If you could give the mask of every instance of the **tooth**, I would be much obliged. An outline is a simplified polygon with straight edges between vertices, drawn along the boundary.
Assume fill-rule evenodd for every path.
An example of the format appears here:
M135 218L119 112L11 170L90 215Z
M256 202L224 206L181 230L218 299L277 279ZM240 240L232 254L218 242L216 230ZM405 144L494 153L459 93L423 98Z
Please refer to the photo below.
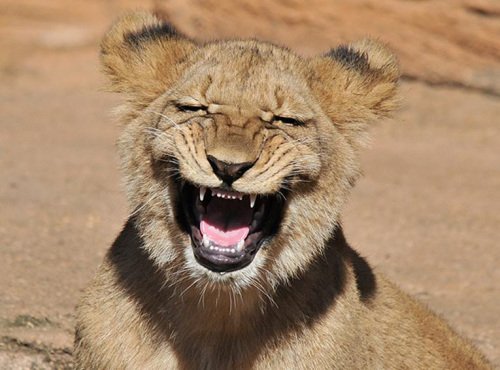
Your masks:
M257 196L258 195L252 194L250 196L250 207L252 208L254 207Z
M236 247L237 252L238 251L242 251L244 247L244 239L243 239L239 241Z
M199 196L200 201L203 201L205 196L206 191L206 187L200 187L200 191Z
M238 197L239 200L242 200L243 198L244 197L240 194Z
M251 224L251 230L253 230L258 226L259 222L258 220L254 219Z
M235 253L235 249L233 247L231 250L231 253Z
M209 247L210 242L208 237L207 235L203 235L203 246L205 247Z

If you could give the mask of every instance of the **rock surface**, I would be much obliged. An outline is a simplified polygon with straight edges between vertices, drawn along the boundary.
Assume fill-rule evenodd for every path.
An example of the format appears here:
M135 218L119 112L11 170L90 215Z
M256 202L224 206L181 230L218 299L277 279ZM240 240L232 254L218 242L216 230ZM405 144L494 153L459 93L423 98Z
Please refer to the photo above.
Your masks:
M498 83L499 57L499 11L495 1L301 1L247 2L236 7L236 2L218 1L172 0L140 3L164 15L189 36L202 38L255 36L283 43L305 54L318 53L338 44L369 34L387 40L400 55L405 75L414 81L406 81L401 88L406 101L397 119L376 126L372 148L363 156L365 174L348 205L343 221L349 241L379 269L442 315L458 330L473 340L496 365L500 366L499 270L500 252L498 245L500 219L496 199L500 199L500 143ZM109 115L118 98L103 92L97 57L98 39L120 11L138 7L139 1L64 1L0 0L0 175L0 335L0 369L70 368L75 304L126 217L127 211L118 171L114 143L119 130Z

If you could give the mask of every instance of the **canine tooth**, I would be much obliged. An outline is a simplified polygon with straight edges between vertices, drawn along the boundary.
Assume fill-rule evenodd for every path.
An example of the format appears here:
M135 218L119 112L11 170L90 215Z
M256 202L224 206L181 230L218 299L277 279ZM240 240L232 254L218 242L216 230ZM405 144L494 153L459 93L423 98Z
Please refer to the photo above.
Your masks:
M233 247L231 250L231 253L235 253L235 249Z
M209 248L210 250L214 250L215 247L214 246L210 246Z
M252 194L250 196L250 207L252 208L254 207L257 196L258 195Z
M239 241L236 248L237 251L242 251L244 247L244 239L243 239Z
M254 219L251 224L251 228L252 230L256 228L258 226L259 222L257 219Z
M203 246L205 247L209 247L210 242L208 237L207 235L203 235Z
M200 201L203 201L205 196L206 191L206 187L200 187L200 191L199 196Z

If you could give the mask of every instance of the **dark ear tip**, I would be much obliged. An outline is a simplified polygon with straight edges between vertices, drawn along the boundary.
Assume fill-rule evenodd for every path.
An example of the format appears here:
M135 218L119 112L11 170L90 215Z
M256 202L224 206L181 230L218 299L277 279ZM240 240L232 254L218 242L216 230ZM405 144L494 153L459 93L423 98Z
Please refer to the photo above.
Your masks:
M144 42L156 40L162 38L179 38L184 37L173 25L162 20L161 23L151 25L147 25L139 31L131 32L124 35L124 38L126 42L131 44L137 46Z
M356 71L360 73L366 73L370 71L377 71L388 78L398 80L400 73L400 69L397 57L395 55L386 44L377 40L369 39L364 39L348 45L342 45L326 53L325 56L330 58L340 63L345 67Z
M339 62L344 66L348 68L363 72L367 71L370 67L367 54L359 51L355 49L348 45L341 45L336 48L332 49L325 54L325 56L333 59Z
M136 46L145 41L149 41L161 38L184 37L170 24L161 20L152 13L144 11L128 12L117 19L103 38L101 44L102 53L106 53L106 50L113 50L117 47L125 42L131 45Z

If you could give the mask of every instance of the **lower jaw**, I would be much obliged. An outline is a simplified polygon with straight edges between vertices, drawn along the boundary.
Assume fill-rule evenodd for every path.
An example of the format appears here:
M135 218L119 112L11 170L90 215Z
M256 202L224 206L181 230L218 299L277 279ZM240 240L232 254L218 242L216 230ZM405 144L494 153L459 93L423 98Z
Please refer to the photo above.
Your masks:
M195 258L199 264L211 271L223 274L224 273L236 271L242 269L250 264L253 260L253 258L245 258L245 255L237 256L239 257L229 259L220 255L212 255L202 250L196 250L195 248L194 253Z
M191 231L193 253L195 258L198 263L212 272L223 273L231 272L243 269L252 263L264 240L261 237L261 235L250 235L245 242L243 248L238 249L237 246L224 247L211 243L208 247L203 244L200 231L193 226Z

